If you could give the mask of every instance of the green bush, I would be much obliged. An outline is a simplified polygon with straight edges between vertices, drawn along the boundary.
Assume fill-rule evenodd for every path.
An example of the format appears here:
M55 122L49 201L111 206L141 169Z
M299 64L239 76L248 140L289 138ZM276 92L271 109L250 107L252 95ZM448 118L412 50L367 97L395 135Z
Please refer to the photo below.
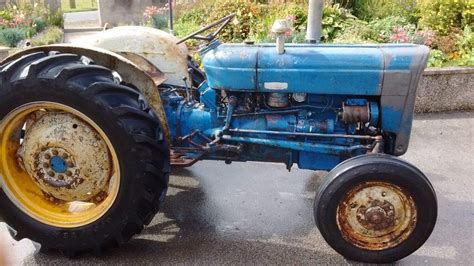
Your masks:
M32 25L34 28L36 32L40 32L44 30L46 27L46 21L41 18L33 18Z
M430 52L430 56L428 62L428 67L441 67L447 63L449 58L448 57L448 56L441 51L440 50L432 49Z
M153 14L152 17L151 22L152 20L153 27L161 30L169 28L168 27L168 20L169 20L168 16L163 15L159 14Z
M352 0L350 4L346 4L353 8L354 15L363 20L370 21L376 19L380 19L392 16L396 16L403 17L407 19L412 23L416 21L415 12L417 9L416 0Z
M53 44L60 42L63 36L63 31L60 27L52 26L47 28L47 29L35 36L31 39L31 42L33 46L39 46Z
M370 31L369 36L367 36L368 39L377 42L381 43L385 43L390 42L390 39L396 29L402 27L408 27L408 31L414 31L415 27L414 25L410 24L406 18L398 16L390 16L385 18L373 20L374 21L369 22Z
M466 26L473 26L474 14L474 1L470 0L418 0L420 21L419 22L421 27L428 27L433 29L442 35L448 35L452 28L460 28L462 29Z
M349 10L340 7L338 3L334 5L326 5L323 11L322 30L321 34L323 42L330 42L343 30L350 25L349 21L357 18L352 16Z
M459 59L457 60L457 64L463 66L473 66L474 64L474 32L473 32L471 27L470 26L466 26L463 31L462 34L461 38L458 39L457 45L459 53Z
M220 33L220 39L226 42L241 42L249 38L252 30L257 22L258 18L262 16L260 6L252 3L246 2L222 1L217 1L211 8L212 10L204 24L208 24L232 13L236 13L236 18Z
M0 30L0 44L4 46L12 47L16 47L18 43L22 40L26 38L26 35L24 30L17 28L6 28L8 29L4 29Z
M367 43L376 42L370 38L374 35L372 29L367 22L359 20L352 20L351 22L343 31L339 32L333 41L335 43Z
M470 0L328 0L324 10L322 36L324 42L347 43L399 43L410 42L430 46L432 49L429 66L466 65L474 65L473 36L472 30L473 24L474 1ZM248 39L258 42L273 42L270 32L271 26L276 19L286 19L292 23L293 29L292 36L288 36L287 41L297 43L305 42L307 15L307 3L301 4L306 0L301 0L299 4L294 1L287 1L285 5L271 4L272 1L259 1L201 0L198 4L178 7L175 31L178 37L182 37L214 21L232 13L237 13L236 19L223 31L219 37L223 42L240 42ZM197 45L199 41L189 41L190 46Z
M280 19L287 19L292 25L293 36L287 39L288 41L296 43L304 42L305 40L307 17L307 10L302 5L290 4L285 5L271 6L260 6L261 12L264 15L256 20L256 22L251 30L250 36L249 38L258 42L268 42L272 41L272 37L270 35L270 30L275 20Z
M176 22L175 29L176 35L182 37L192 32L225 16L236 13L236 17L221 33L219 37L225 42L241 42L247 39L251 36L253 28L256 32L259 28L257 24L257 19L263 16L261 5L242 1L237 2L231 1L218 1L214 2L207 2L192 9L182 13ZM216 29L211 29L210 32ZM266 31L268 34L268 29ZM259 35L254 33L252 34Z
M62 11L60 11L53 13L49 13L46 17L47 26L55 26L60 28L64 28L64 15Z

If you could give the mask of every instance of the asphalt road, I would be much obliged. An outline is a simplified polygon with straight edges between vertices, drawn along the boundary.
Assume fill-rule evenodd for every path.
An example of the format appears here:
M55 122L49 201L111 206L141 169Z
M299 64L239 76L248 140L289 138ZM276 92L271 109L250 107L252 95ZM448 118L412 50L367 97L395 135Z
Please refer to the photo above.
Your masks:
M202 162L190 168L175 171L171 179L171 189L163 211L141 235L119 250L108 252L99 257L87 253L71 261L59 254L40 254L23 260L27 264L173 264L179 263L203 264L349 264L323 241L313 222L312 206L315 193L325 173L293 169L289 174L283 165L248 163L235 163L229 166L219 162ZM438 194L439 206L439 216L437 225L431 237L425 245L412 255L399 262L399 264L410 264L444 265L461 264L472 265L474 245L473 227L474 119L474 113L457 113L416 116L410 150L403 158L418 166L431 179Z

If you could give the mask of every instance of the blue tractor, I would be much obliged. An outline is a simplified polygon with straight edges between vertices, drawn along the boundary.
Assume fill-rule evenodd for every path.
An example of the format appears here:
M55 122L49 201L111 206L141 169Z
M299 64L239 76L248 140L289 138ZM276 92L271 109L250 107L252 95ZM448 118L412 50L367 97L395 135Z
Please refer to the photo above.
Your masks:
M92 251L123 244L149 224L165 199L171 166L186 167L202 160L275 162L285 164L289 170L296 165L302 169L330 171L315 197L314 210L316 225L330 246L350 260L380 263L396 261L413 253L428 239L436 223L437 201L433 187L423 173L411 164L397 158L407 152L418 83L427 62L428 47L408 44L367 45L285 44L282 37L287 29L286 21L277 21L273 27L277 44L223 44L215 37L233 19L232 14L181 40L162 31L141 27L118 27L104 32L78 46L56 45L28 49L4 60L0 70L0 216L17 231L20 238L27 237L41 244L43 251L58 250L67 254ZM207 41L200 49L204 72L193 62L183 42L191 38ZM217 26L215 33L203 37L200 33Z

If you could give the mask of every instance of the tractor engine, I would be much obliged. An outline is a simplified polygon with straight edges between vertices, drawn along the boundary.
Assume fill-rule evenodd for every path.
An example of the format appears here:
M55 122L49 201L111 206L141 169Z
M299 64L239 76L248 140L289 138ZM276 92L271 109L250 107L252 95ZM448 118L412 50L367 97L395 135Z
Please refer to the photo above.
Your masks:
M342 159L374 150L376 144L381 144L381 140L376 137L378 132L379 108L376 100L360 98L352 98L336 95L316 95L304 93L258 93L217 90L201 87L199 91L201 103L186 101L186 96L182 96L175 90L168 90L162 93L164 101L167 105L168 117L174 117L177 127L171 129L175 145L176 156L182 156L183 152L176 148L185 144L187 163L191 163L193 157L209 156L229 162L234 161L260 160L286 163L289 169L296 162L301 168L312 169L330 169ZM227 144L216 145L213 149L208 145L214 141ZM207 106L215 97L217 105ZM177 107L180 111L174 112Z
M260 161L283 162L290 168L295 163L302 169L329 170L349 157L378 151L401 156L407 149L409 133L402 125L411 125L414 102L413 94L427 54L426 47L410 45L393 47L369 45L357 48L341 45L289 45L281 47L277 45L223 44L216 40L201 50L206 79L196 68L190 68L191 76L195 76L192 82L184 79L186 85L182 87L162 85L161 92L170 126L173 145L174 165L188 166L201 159L223 160L229 163L233 161ZM196 80L204 81L195 88Z

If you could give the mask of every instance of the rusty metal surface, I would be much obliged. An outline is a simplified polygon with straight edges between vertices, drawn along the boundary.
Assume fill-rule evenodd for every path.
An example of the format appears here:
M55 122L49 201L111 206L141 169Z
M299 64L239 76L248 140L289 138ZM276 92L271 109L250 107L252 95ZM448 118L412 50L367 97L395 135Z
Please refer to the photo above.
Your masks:
M101 32L92 36L88 36L78 40L77 44L84 46L90 46L99 47L117 53L136 54L144 58L166 75L167 84L184 87L185 85L183 80L183 76L190 80L190 76L188 72L188 58L189 52L185 44L177 45L178 39L174 36L166 32L148 27L132 26L122 26Z
M362 106L350 106L343 104L342 120L346 123L360 123L358 122L366 123L370 121L370 106L368 102L366 105Z
M119 52L117 53L121 55L134 63L138 66L150 76L156 84L160 84L164 82L166 78L165 74L159 70L145 58L137 54L129 52Z
M92 59L96 63L116 71L121 76L123 80L136 86L146 98L151 106L157 114L162 124L165 135L170 144L170 139L169 128L166 116L157 86L164 82L164 78L153 77L148 74L150 65L151 64L147 64L145 70L130 60L120 55L98 47L85 47L73 45L61 45L52 45L37 47L22 51L7 58L0 64L4 64L15 60L27 54L42 51L47 53L52 51L56 51L64 53L70 53L82 55ZM156 69L156 74L160 71Z
M18 154L25 169L45 194L64 201L88 201L104 191L108 190L109 181L113 173L111 159L107 145L98 132L74 115L63 112L49 112L26 128L25 137ZM53 157L60 157L66 163L64 171L56 171L52 165Z
M205 154L205 152L193 157L189 157L188 158L187 153L174 150L172 150L171 153L170 157L171 161L171 166L176 167L189 167L197 163Z
M268 95L267 104L271 107L279 108L286 107L288 106L289 102L289 94L285 93L269 93Z
M368 250L385 250L397 246L409 237L415 228L417 219L417 213L415 204L411 196L403 189L395 185L383 182L366 182L358 185L351 189L339 203L337 211L337 222L343 236L347 241L360 248Z

